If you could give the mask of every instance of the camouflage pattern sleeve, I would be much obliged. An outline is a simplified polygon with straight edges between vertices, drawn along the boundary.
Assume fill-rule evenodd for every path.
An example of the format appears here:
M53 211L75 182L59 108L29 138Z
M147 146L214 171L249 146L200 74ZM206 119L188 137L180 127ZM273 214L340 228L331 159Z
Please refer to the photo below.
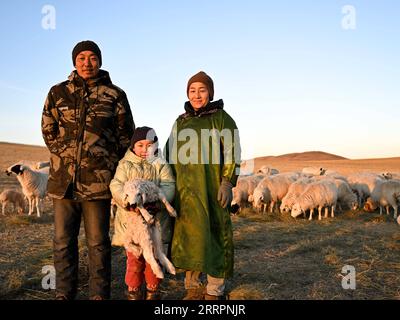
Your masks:
M117 140L119 143L118 150L118 154L120 160L123 157L127 149L130 145L130 141L134 131L135 127L134 121L132 115L130 106L125 92L122 92L119 99L117 103L117 110L116 115L117 119Z
M58 149L58 137L59 133L58 120L58 115L56 110L55 105L52 89L51 89L48 94L45 102L42 114L41 125L42 135L46 145L51 153L57 153Z

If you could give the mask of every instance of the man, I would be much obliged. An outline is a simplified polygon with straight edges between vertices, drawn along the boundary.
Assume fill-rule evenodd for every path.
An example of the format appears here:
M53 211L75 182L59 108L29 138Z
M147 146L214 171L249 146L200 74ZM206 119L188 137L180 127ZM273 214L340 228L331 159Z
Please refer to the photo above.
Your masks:
M111 247L109 236L110 202L111 195L109 186L119 160L124 156L134 129L134 122L125 92L113 84L107 71L100 69L102 62L101 52L97 44L91 41L82 41L75 46L72 52L72 58L75 69L65 81L52 87L47 97L42 114L42 135L50 153L50 172L48 184L48 195L53 198L55 231L54 236L54 263L56 271L56 300L73 300L77 293L79 252L78 247L78 239L81 219L83 217L89 256L89 298L95 300L110 299Z

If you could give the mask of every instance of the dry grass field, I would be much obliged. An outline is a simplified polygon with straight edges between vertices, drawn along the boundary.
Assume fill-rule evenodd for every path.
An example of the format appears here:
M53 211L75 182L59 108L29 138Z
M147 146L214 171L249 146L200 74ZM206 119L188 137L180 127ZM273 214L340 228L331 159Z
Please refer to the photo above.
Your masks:
M304 219L293 219L289 216L276 213L272 214L259 214L250 209L244 209L239 215L233 217L235 252L235 274L227 286L231 299L329 299L400 299L400 226L395 223L392 217L360 211L339 213L337 217L310 222ZM53 214L50 200L45 200L45 212L41 218L8 212L6 217L0 216L0 299L24 300L29 299L54 299L54 292L43 290L41 286L42 274L42 266L52 265L52 250ZM255 161L256 169L265 164L278 169L282 172L301 169L306 166L322 166L346 174L357 171L400 171L400 158L361 160L350 160L337 158L330 160L318 153L303 158L291 156L282 158L266 157ZM0 143L0 191L7 187L19 187L16 177L8 177L3 172L6 167L19 160L46 160L48 156L47 149L40 147ZM122 250L114 248L112 255L112 299L124 299L124 254ZM184 294L182 273L175 276L168 275L161 286L165 299L181 299ZM82 228L80 242L80 282L78 299L87 299L87 252ZM346 290L342 288L342 268L346 265L353 265L356 271L356 290Z

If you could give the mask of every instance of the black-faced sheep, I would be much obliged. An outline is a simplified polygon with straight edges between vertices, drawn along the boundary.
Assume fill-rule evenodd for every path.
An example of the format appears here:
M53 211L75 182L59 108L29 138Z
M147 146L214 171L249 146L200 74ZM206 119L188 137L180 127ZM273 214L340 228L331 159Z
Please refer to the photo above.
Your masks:
M15 174L22 188L22 192L28 200L29 206L29 214L30 216L33 212L36 205L37 215L39 217L41 216L40 209L40 201L46 196L47 190L48 174L43 172L35 171L26 165L17 164L9 167L6 171L7 175Z

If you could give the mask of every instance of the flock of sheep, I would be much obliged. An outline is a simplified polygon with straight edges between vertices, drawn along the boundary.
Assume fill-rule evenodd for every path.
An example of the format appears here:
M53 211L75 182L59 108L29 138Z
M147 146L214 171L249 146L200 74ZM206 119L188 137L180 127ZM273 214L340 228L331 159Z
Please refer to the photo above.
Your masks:
M322 210L326 219L330 215L334 217L336 211L364 209L369 212L379 209L381 215L384 209L388 215L393 208L393 215L399 224L398 209L400 202L400 173L376 173L364 172L351 174L346 177L333 171L322 168L306 167L302 171L281 173L275 169L264 166L253 175L240 176L236 186L233 190L233 200L231 205L241 208L250 205L259 211L273 211L278 208L281 213L289 213L295 218L302 214L309 213L309 221L313 218L314 210L318 211L318 219L322 220ZM13 204L15 211L23 212L25 202L24 197L28 200L30 216L36 208L37 216L41 217L40 204L46 195L49 170L49 162L42 162L20 161L12 165L5 171L8 175L15 174L22 188L22 193L14 189L6 189L0 195L0 202L2 206L2 214L5 215L6 204Z
M400 225L400 215L398 218L398 207L400 203L400 173L377 173L363 172L351 174L346 177L333 171L322 168L308 167L298 172L279 173L278 170L263 166L255 175L240 176L236 186L233 190L233 200L231 205L241 208L250 205L257 210L265 212L268 208L271 213L277 208L282 213L289 213L295 218L302 214L306 216L309 211L309 221L313 218L314 211L318 210L318 219L322 220L322 210L326 219L330 215L334 217L336 211L364 209L369 212L375 211L379 206L381 215L384 208L388 215L392 207L394 217Z

